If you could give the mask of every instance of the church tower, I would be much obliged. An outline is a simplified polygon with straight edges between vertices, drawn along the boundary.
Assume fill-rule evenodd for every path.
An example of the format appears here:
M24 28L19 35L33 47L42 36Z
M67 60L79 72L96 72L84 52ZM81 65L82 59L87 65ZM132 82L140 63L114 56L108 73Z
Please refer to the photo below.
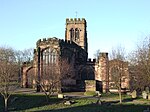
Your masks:
M80 46L87 52L88 52L88 48L87 48L88 46L87 43L88 45L87 40L87 34L86 25L86 21L83 17L82 19L78 18L77 20L77 18L71 19L73 18L69 19L67 17L66 22L66 27L65 36L65 40L73 42Z

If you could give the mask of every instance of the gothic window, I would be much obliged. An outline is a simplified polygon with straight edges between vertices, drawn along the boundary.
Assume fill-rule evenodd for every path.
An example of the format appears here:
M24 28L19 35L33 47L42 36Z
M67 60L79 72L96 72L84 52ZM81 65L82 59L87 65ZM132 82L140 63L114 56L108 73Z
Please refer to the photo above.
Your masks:
M57 56L57 52L55 48L51 53L51 57L52 63L56 63Z
M70 31L70 38L73 39L74 37L74 31L73 27Z
M79 38L79 29L77 27L75 30L75 40L76 42Z
M48 60L49 55L49 51L48 50L50 49L47 49L43 51L43 62L44 64L48 64L49 62L49 58Z
M50 72L50 70L51 72L53 68L56 64L58 56L57 50L56 49L48 48L44 50L43 53L43 58L42 56L43 61L42 65L43 69L43 74L49 74Z
M54 63L56 63L57 55L58 55L56 49L48 48L44 50L43 53L43 64L48 65Z
M94 80L95 79L94 74L93 68L89 67L85 67L87 68L82 68L81 73L81 79L84 80Z

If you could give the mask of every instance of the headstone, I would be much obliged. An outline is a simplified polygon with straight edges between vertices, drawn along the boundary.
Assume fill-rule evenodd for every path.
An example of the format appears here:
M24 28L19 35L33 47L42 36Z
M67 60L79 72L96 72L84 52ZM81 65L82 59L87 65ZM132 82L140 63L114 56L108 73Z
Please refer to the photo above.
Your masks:
M148 93L145 91L143 91L142 94L143 99L148 99Z
M131 94L132 99L133 98L137 98L137 91L135 89Z
M148 87L146 87L145 90L147 93L150 93L150 89L149 91L150 88Z
M148 100L150 100L150 92L148 95Z
M69 100L70 98L70 97L66 95L65 94L63 98L66 100Z
M96 91L97 96L100 97L101 97L101 93L98 91Z
M130 95L131 95L131 92L128 92L125 94Z
M71 101L67 101L63 104L67 105L71 105L73 103Z
M62 94L58 94L58 98L63 99L64 97L64 95Z

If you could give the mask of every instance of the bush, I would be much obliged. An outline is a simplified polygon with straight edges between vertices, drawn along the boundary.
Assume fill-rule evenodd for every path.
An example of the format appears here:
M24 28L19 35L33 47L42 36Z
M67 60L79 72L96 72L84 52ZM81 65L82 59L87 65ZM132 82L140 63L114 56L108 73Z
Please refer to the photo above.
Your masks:
M84 94L84 95L89 96L96 96L98 94L94 91L86 91Z

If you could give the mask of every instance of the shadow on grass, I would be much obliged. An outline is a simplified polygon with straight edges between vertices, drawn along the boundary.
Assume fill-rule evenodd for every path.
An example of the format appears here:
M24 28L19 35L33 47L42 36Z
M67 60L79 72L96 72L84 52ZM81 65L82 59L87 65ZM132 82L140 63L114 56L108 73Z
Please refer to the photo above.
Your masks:
M3 99L0 93L0 112L2 112L4 106Z
M36 95L20 94L14 94L16 95L12 95L9 100L8 103L8 107L9 111L21 111L29 109L43 106L51 104L56 104L60 102L62 100L52 97L54 98L50 98L49 104L46 100L46 99L45 95ZM4 109L4 102L2 96L0 96L0 112L2 112Z
M135 104L129 105L108 105L110 106L106 105L101 105L93 104L89 104L87 105L72 107L70 107L62 109L45 110L36 111L39 112L143 112L143 110L148 109L146 108L150 107L149 105L133 105Z
M130 102L136 99L137 98L133 99L135 98L128 98L121 100L124 102Z
M30 95L20 94L16 94L11 97L9 103L9 108L13 108L13 109L9 111L14 112L21 112L27 110L25 111L30 111L30 109L32 109L34 110L32 112L69 112L142 112L149 107L150 109L150 105L145 105L147 104L141 105L139 105L124 103L121 105L117 102L119 101L102 102L102 105L95 104L95 101L97 100L89 99L72 99L76 102L75 103L69 106L64 105L62 100L56 98L52 98L50 99L50 103L47 103L46 100L45 95ZM0 97L0 112L3 112L4 106L2 101L3 101L2 97ZM127 102L132 100L130 97L129 99L125 99L124 102ZM13 98L14 99L16 100L13 102L11 102ZM57 107L52 107L55 106ZM32 108L37 108L35 109Z

